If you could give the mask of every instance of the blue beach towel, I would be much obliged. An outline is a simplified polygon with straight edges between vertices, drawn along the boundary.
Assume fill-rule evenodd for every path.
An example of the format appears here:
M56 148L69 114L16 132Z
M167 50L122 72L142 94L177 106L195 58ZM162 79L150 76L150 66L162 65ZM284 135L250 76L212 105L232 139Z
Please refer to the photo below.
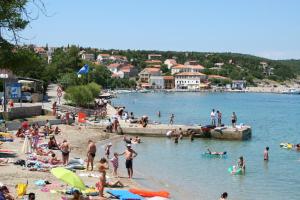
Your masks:
M117 198L121 200L144 200L144 198L138 195L132 193L127 190L107 190L106 192Z

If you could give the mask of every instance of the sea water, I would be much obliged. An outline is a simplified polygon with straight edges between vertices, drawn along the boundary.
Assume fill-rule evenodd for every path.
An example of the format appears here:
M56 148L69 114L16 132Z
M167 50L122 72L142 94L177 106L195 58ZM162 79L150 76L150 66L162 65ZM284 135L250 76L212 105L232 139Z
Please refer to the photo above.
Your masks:
M300 96L273 94L239 93L149 93L145 94L122 94L112 101L116 105L125 105L126 110L134 112L135 116L148 115L152 120L167 123L170 115L175 113L175 124L200 124L204 125L210 123L209 116L212 109L220 110L223 115L223 123L230 124L232 111L236 112L238 119L238 124L243 123L252 126L252 139L247 141L226 141L206 139L197 139L192 142L185 138L177 144L166 138L142 138L144 143L132 146L139 154L134 160L135 179L143 184L147 184L154 189L165 189L171 192L173 199L199 199L208 200L219 199L221 193L228 192L230 200L279 200L286 199L295 200L300 199L300 152L280 148L279 144L283 142L300 143ZM239 156L244 156L246 163L246 175L232 175L226 170L231 166L236 164ZM228 155L226 159L206 158L201 155L208 147L213 151L227 151ZM124 142L117 142L114 146L112 151L122 152L125 148ZM267 162L263 161L263 152L266 146L270 147L269 155L271 159ZM120 158L120 168L124 170L124 158ZM157 116L157 111L161 111L161 118Z

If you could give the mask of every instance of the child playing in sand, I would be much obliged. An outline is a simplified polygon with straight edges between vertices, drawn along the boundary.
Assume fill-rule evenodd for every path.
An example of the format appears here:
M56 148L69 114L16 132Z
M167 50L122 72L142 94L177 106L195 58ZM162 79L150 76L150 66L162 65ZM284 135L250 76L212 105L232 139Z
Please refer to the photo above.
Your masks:
M118 152L117 154L115 151L114 156L111 160L111 162L113 166L113 172L114 176L118 177L116 176L119 176L117 174L118 164L119 166L118 159Z

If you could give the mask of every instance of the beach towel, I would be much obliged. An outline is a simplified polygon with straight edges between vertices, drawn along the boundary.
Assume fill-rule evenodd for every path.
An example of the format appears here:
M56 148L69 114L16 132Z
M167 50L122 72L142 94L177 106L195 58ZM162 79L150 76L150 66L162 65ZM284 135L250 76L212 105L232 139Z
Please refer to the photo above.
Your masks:
M17 196L19 197L23 197L26 193L28 184L20 183L18 184L17 185Z
M132 193L127 190L107 190L106 192L117 198L121 200L144 200L144 198L138 195Z

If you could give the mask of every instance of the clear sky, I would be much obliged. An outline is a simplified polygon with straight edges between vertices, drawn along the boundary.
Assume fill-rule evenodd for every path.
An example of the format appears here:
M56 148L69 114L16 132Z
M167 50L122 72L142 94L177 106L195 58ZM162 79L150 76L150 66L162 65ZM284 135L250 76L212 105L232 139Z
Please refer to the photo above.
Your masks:
M25 43L32 43L41 45L58 46L74 44L86 47L128 49L174 50L181 51L202 51L247 53L274 59L291 58L300 59L300 0L44 0L48 16L41 15L21 34L28 39Z

